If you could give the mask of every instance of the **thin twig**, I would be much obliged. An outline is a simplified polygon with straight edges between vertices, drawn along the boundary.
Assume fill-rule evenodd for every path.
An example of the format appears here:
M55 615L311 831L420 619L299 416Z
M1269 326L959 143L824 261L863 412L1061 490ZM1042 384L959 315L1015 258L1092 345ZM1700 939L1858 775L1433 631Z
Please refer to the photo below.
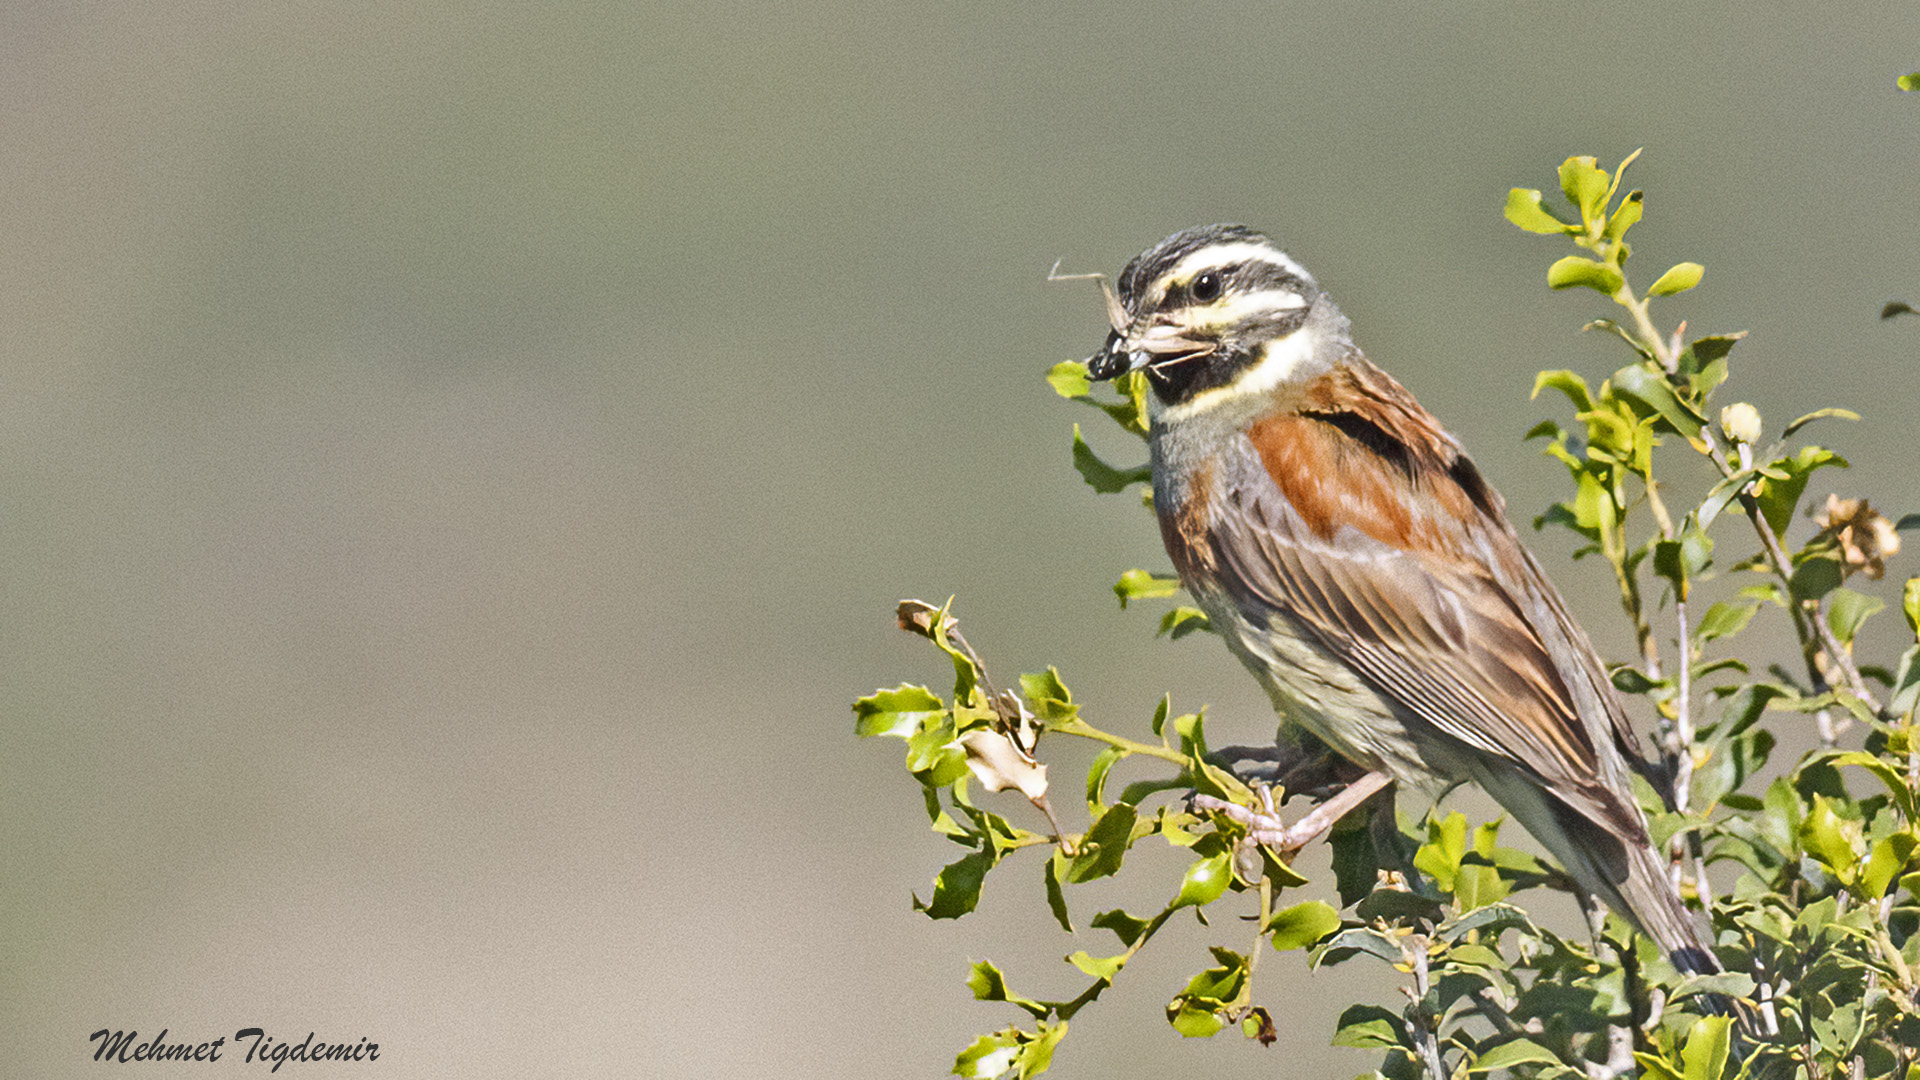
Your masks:
M1436 1080L1449 1080L1435 1034L1432 1018L1425 1005L1425 1000L1429 987L1427 955L1427 942L1422 935L1412 935L1404 944L1405 953L1410 962L1415 985L1401 988L1410 1001L1403 1018L1407 1031L1418 1048L1428 1074Z
M1679 638L1679 655L1676 674L1677 682L1672 752L1674 756L1673 786L1676 809L1683 814L1689 810L1691 780L1694 767L1692 752L1694 732L1691 710L1691 670L1693 659L1690 631L1688 601L1677 597L1675 607Z

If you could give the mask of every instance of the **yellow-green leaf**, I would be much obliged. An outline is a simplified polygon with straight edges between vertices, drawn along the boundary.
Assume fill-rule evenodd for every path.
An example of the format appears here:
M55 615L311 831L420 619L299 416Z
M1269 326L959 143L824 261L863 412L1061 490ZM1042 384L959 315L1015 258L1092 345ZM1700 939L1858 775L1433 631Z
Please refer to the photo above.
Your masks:
M1311 900L1290 907L1274 914L1267 925L1272 932L1272 946L1279 951L1287 951L1311 945L1341 926L1341 918L1336 910L1323 901Z
M1131 600L1161 598L1174 595L1180 587L1178 578L1172 575L1158 575L1136 568L1124 572L1112 588L1124 610Z
M1506 219L1524 230L1538 234L1564 233L1574 228L1554 217L1542 205L1542 191L1531 189L1512 188L1509 193L1504 212Z
M1690 1029L1682 1053L1685 1080L1721 1080L1731 1048L1731 1018L1722 1016L1709 1016L1697 1020Z
M1682 262L1669 269L1648 288L1648 296L1660 296L1676 294L1694 288L1700 281L1704 272L1704 265L1692 262Z
M1555 290L1582 286L1591 288L1609 296L1619 290L1623 282L1619 271L1610 266L1579 256L1566 256L1552 265L1548 272L1548 285Z
M1046 377L1047 381L1061 397L1071 399L1083 398L1091 393L1091 383L1088 376L1086 364L1082 361L1068 360L1057 364L1049 370Z
M1583 222L1590 224L1602 216L1610 186L1609 175L1597 167L1597 159L1590 156L1575 156L1565 160L1559 170L1562 190L1582 215Z
M1179 893L1170 907L1204 906L1217 900L1225 891L1232 879L1229 851L1214 856L1197 860L1187 868Z
M1468 1073L1480 1073L1525 1064L1540 1064L1557 1065L1562 1064L1560 1058L1547 1048L1526 1038L1519 1038L1488 1050L1478 1056Z

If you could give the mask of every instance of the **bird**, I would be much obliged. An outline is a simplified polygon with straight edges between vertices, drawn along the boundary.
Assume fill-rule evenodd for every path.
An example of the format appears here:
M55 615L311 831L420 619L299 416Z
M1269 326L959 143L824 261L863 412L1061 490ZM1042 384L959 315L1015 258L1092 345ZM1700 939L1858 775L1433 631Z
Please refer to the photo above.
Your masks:
M1504 501L1441 423L1355 345L1349 321L1308 271L1266 235L1242 225L1218 224L1176 232L1130 261L1106 293L1110 334L1085 364L1092 381L1145 372L1153 501L1164 545L1183 586L1267 693L1278 713L1369 773L1344 794L1348 810L1389 783L1439 796L1464 781L1478 784L1541 843L1579 886L1652 938L1684 974L1717 974L1720 965L1683 902L1631 790L1631 771L1662 785L1665 771L1648 759L1591 642L1507 519Z

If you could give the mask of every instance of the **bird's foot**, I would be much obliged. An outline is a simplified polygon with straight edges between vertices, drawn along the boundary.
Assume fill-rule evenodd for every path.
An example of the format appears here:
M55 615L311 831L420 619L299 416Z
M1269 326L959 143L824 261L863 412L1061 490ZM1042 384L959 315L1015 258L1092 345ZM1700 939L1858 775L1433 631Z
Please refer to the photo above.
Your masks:
M1282 819L1273 799L1272 787L1257 783L1252 787L1262 804L1258 810L1203 794L1194 795L1191 803L1198 808L1222 814L1247 828L1249 840L1269 847L1289 864L1300 850L1329 831L1333 825L1389 784L1392 779L1382 772L1368 772L1317 806L1305 816L1290 826Z

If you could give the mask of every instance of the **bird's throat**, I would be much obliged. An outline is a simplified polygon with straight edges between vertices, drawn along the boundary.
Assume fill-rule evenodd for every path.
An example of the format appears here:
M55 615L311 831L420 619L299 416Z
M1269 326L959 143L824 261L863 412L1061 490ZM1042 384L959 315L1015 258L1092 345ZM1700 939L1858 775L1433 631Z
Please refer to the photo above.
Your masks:
M1267 340L1251 348L1225 348L1209 356L1164 369L1164 373L1149 369L1149 380L1164 408L1163 418L1172 423L1235 401L1269 397L1277 388L1310 375L1316 355L1316 337L1308 326L1285 336Z

